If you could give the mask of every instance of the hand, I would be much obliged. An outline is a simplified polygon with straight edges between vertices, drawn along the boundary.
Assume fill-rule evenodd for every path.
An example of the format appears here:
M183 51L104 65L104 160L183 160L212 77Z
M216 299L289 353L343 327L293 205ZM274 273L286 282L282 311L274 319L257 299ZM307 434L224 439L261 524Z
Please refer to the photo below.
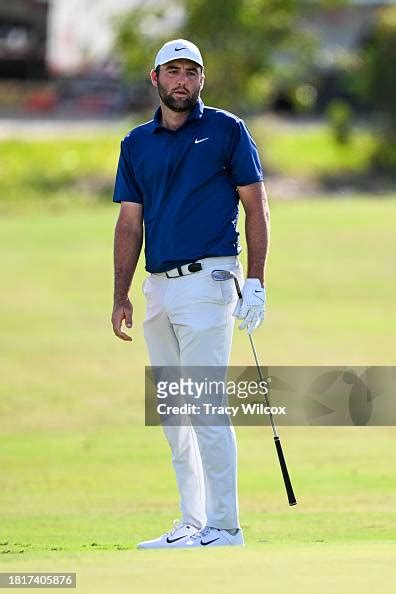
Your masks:
M113 311L111 320L114 332L117 337L125 341L132 341L132 337L125 333L121 329L122 321L125 320L125 324L128 328L132 328L132 317L133 307L129 299L127 298L119 303L114 303Z
M241 330L246 328L248 333L252 334L254 330L258 328L264 319L266 298L265 288L261 286L259 279L253 278L248 278L245 282L242 291L242 299L238 299L237 304L233 313L233 316L239 319L243 319L243 321L238 328Z

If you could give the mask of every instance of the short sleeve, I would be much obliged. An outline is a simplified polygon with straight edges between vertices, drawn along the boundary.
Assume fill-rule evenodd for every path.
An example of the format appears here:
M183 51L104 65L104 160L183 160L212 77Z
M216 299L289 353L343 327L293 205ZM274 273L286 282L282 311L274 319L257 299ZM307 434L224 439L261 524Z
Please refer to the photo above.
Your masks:
M121 143L121 147L117 171L113 196L113 202L117 202L119 203L123 201L132 202L142 204L143 202L143 197L136 180L131 160L128 156L128 151L124 139Z
M243 186L258 182L263 180L263 172L257 147L246 125L242 120L238 120L235 124L232 135L231 141L229 146L228 163L233 183L237 186Z

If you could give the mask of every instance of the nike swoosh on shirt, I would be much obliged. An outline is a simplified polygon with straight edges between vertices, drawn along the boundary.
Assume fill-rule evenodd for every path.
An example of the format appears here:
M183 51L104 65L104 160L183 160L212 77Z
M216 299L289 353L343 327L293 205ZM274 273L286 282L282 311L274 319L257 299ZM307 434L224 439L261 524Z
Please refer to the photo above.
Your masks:
M183 536L170 540L168 536L167 539L167 543L171 544L172 543L180 540L186 537L188 535L183 535Z
M209 139L209 137L205 137L207 138L199 139L195 139L195 144L196 144L200 143Z
M204 542L201 540L201 545L205 546L210 544L220 539L218 538L220 537L217 538L210 541Z
M179 48L175 48L175 51L180 51L184 49L188 49L185 47L181 47Z

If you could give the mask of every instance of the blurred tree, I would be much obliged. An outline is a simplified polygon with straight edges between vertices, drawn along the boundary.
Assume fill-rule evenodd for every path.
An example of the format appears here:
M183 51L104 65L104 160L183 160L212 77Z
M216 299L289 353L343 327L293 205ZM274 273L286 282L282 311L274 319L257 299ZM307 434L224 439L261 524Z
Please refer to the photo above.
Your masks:
M296 74L299 65L312 48L312 41L295 28L295 20L302 5L292 0L174 0L170 2L142 2L118 23L117 44L126 72L131 79L142 79L142 72L147 72L148 65L152 64L155 53L164 42L170 39L180 37L189 39L199 46L203 54L207 77L205 85L205 102L213 104L228 108L251 109L262 108L269 102L274 86L274 80L282 76L282 70L289 71L291 64Z
M327 107L326 114L329 124L336 142L340 144L347 144L350 140L352 129L352 108L347 102L341 99L335 99L331 101Z
M385 7L378 11L376 20L372 34L367 42L363 55L361 78L364 92L372 105L386 117L388 126L392 126L393 132L396 131L396 95L395 74L396 52L396 7Z
M362 54L361 67L358 72L360 90L373 109L382 115L381 137L375 157L376 162L382 169L396 171L396 95L395 74L396 52L396 7L387 6L378 11L372 34L367 41Z

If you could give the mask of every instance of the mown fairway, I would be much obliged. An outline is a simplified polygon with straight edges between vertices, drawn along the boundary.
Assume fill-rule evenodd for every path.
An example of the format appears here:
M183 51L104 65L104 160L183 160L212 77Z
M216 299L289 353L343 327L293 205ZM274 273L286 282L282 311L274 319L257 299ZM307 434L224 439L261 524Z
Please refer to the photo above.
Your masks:
M0 229L2 281L0 331L0 571L78 571L78 593L137 592L144 594L159 592L280 592L315 593L393 591L396 533L395 428L283 428L281 433L299 504L296 508L288 508L269 429L239 427L241 517L247 543L245 550L144 552L134 550L135 542L163 531L178 514L170 457L160 429L143 427L143 382L146 353L140 329L144 309L141 288L144 272L141 266L132 296L135 307L134 343L126 344L114 339L109 323L112 292L112 234L117 208L94 205L90 208L2 215ZM348 200L277 203L272 206L273 241L268 276L268 319L255 340L264 364L353 364L390 365L395 363L394 321L396 294L394 279L396 200ZM252 364L246 336L236 331L232 360L233 364Z

